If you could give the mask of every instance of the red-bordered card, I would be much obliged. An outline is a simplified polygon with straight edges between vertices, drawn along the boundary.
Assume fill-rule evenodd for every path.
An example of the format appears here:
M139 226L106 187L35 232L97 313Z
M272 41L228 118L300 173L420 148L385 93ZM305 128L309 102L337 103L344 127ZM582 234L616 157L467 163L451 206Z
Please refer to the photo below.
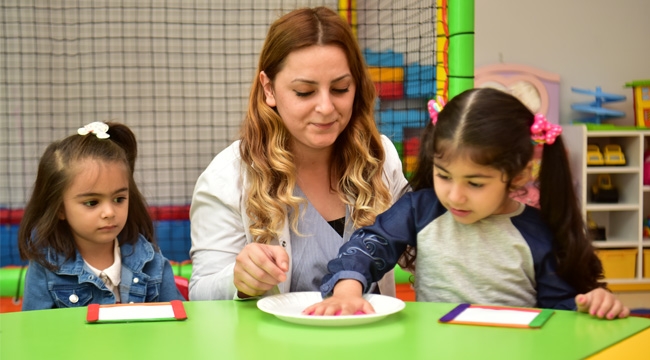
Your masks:
M120 322L153 321L186 320L187 316L182 301L176 300L169 302L147 303L113 304L109 305L91 304L88 307L86 322L91 323Z

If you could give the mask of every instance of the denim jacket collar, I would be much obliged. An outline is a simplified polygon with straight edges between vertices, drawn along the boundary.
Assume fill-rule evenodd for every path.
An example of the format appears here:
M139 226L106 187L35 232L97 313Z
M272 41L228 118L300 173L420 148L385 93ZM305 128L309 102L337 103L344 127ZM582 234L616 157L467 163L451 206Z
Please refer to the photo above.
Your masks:
M146 263L152 260L154 256L154 249L150 242L145 239L143 235L139 235L139 240L135 245L127 244L121 244L120 249L122 256L122 266L131 270L135 273L141 272ZM79 275L83 273L83 269L85 264L83 259L77 250L73 261L66 261L65 257L48 249L47 261L58 267L57 274L62 275Z

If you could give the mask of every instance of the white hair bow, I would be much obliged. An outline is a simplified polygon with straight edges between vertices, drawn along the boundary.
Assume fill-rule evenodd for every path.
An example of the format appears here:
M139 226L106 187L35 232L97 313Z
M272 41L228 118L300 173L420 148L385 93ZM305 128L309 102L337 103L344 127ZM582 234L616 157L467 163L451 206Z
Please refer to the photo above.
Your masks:
M92 133L96 135L98 139L106 139L111 136L107 133L109 126L102 122L92 122L77 130L79 135L85 135Z

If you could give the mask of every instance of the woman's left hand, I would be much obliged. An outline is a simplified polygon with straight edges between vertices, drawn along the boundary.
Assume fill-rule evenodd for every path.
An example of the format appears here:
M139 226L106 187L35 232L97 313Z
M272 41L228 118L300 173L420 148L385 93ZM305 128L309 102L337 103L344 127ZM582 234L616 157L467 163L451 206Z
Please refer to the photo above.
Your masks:
M575 299L577 307L577 311L588 313L599 318L612 319L629 317L630 311L615 295L603 288L597 288L585 294L578 294Z

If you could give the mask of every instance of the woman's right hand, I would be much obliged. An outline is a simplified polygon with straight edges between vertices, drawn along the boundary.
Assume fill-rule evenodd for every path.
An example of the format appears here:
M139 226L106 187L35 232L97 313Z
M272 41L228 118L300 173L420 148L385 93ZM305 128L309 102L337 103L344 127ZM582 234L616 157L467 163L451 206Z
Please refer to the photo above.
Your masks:
M234 283L240 298L258 296L263 294L287 278L286 273L289 268L289 258L287 252L281 246L252 243L245 246L241 252L237 255L234 270Z
M343 315L366 314L375 314L374 309L370 303L362 297L362 284L356 280L345 279L337 282L334 288L333 295L319 303L310 306L303 310L303 315Z

